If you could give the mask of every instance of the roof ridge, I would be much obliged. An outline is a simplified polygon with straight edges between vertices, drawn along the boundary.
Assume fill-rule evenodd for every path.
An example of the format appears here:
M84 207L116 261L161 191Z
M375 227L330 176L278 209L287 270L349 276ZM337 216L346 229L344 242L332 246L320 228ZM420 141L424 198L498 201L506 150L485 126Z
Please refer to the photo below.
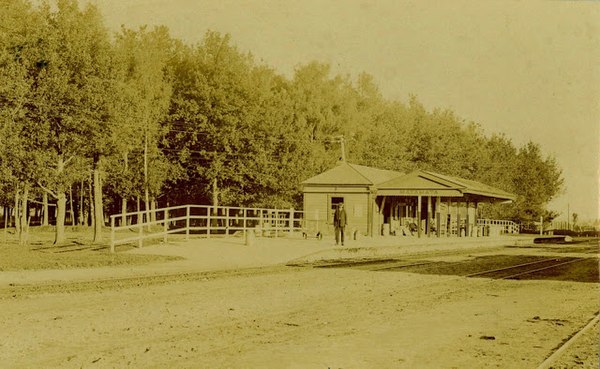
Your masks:
M466 188L467 187L469 187L467 185L456 178L454 177L438 173L422 170L421 171L430 175L437 178L456 184Z
M351 168L357 173L365 179L370 183L373 185L375 184L371 179L367 177L357 169L356 170L355 166L361 166L357 164L353 164L346 162L343 163L347 165ZM373 168L376 169L378 168Z

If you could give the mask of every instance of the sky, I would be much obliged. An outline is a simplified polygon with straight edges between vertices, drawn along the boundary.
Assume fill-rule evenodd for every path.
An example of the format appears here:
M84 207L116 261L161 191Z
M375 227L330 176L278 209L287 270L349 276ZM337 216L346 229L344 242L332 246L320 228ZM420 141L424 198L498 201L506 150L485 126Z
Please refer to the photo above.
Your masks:
M166 25L173 36L189 43L199 42L208 29L231 34L233 43L242 51L250 51L257 61L263 62L290 77L296 66L315 60L329 63L334 73L355 76L362 72L371 73L386 98L406 101L413 94L429 109L448 108L467 121L478 122L486 134L503 133L519 147L530 140L540 145L544 153L554 157L563 171L566 189L549 204L550 209L561 213L560 219L574 212L582 219L599 219L600 193L598 184L600 176L600 1L529 1L525 2L491 1L305 0L299 1L249 0L81 0L96 4L104 14L106 26L115 31L122 25L132 29L142 25Z

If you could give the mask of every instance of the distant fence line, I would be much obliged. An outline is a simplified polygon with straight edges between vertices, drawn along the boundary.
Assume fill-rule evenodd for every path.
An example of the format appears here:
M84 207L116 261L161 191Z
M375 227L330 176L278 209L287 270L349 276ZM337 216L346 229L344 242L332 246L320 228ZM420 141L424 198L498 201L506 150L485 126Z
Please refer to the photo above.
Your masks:
M520 225L512 221L508 220L503 220L481 219L477 219L477 225L481 227L489 227L490 233L509 234L516 234L520 233Z

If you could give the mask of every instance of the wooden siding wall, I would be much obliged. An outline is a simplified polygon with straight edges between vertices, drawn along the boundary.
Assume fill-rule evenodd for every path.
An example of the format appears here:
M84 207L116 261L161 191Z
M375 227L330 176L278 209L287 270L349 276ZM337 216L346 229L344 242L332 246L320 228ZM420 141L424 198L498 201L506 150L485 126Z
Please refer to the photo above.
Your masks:
M349 238L351 230L357 230L362 236L367 234L368 195L365 193L324 193L304 192L304 215L308 222L307 227L312 230L316 224L315 221L318 213L319 224L320 230L333 235L333 230L332 219L328 214L331 204L331 197L343 197L348 219L347 233Z
M304 193L303 204L304 218L306 222L306 227L310 232L318 230L322 232L329 231L326 227L327 217L328 194L322 193Z
M368 194L358 194L354 193L352 194L347 194L343 195L346 209L348 217L348 230L356 230L362 235L367 235L367 224L368 204L367 202L368 198Z

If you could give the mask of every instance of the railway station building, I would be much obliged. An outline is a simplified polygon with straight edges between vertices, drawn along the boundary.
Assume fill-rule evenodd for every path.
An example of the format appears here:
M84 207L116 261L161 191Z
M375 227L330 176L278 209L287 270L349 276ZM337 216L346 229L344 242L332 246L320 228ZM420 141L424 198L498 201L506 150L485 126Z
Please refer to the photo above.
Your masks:
M473 237L489 235L492 224L486 225L485 221L478 219L478 209L483 204L510 202L516 199L514 195L488 185L474 181L440 174L428 171L419 170L406 174L398 172L342 162L333 168L302 182L303 194L304 216L308 230L325 231L333 231L333 213L338 204L344 203L348 217L348 230L369 236L384 235L427 237L457 236L462 237Z

